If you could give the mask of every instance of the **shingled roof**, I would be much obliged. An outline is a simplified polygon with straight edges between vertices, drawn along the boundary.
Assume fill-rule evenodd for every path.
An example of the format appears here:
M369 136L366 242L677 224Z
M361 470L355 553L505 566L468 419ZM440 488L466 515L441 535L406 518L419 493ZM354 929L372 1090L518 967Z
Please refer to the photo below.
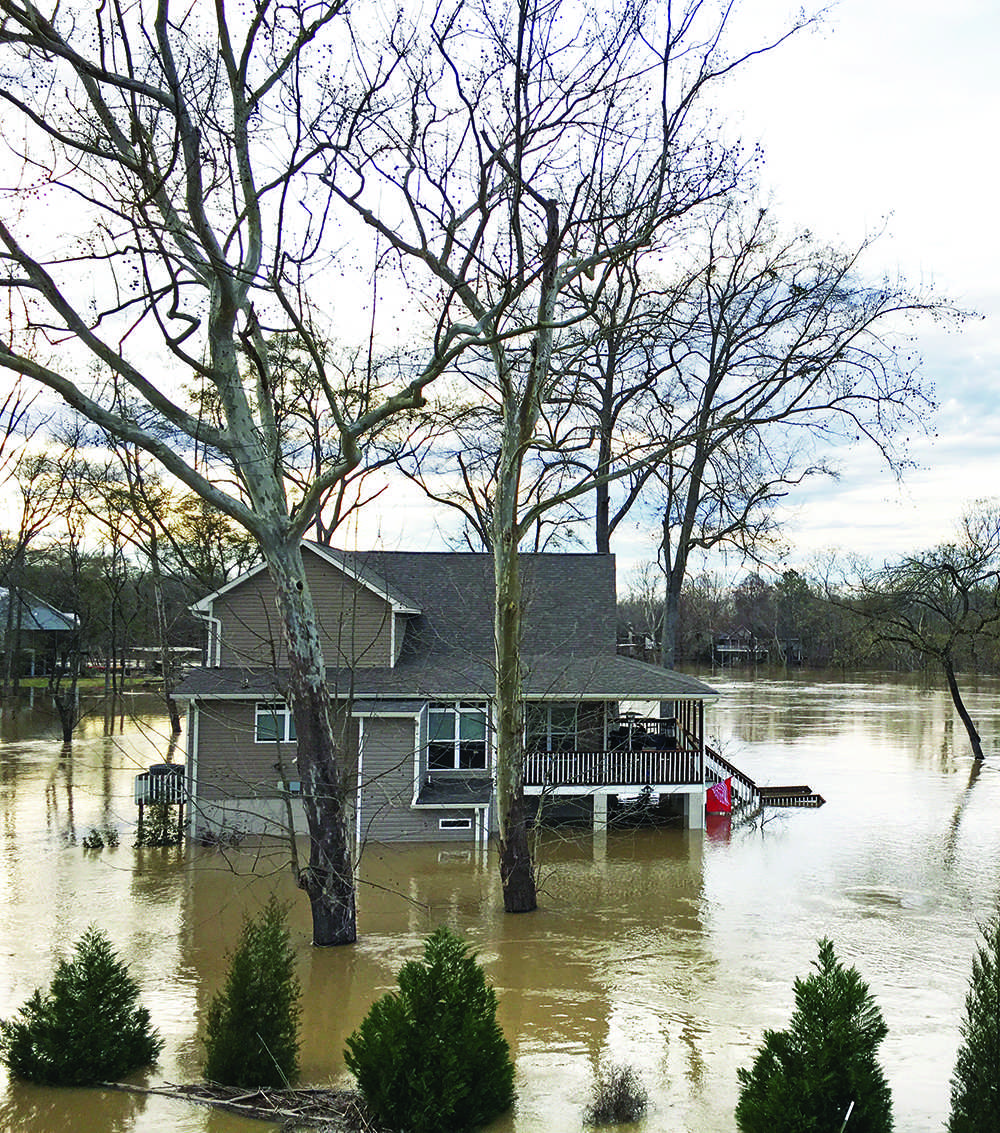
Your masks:
M59 611L42 599L24 590L19 590L14 598L15 608L20 611L14 615L20 619L21 631L46 632L69 632L77 629L78 621L76 614ZM8 615L8 606L11 601L11 592L6 588L0 587L0 636L2 636Z
M328 684L334 696L350 692L356 698L482 699L493 693L493 559L489 554L440 552L342 551L305 544L409 614L401 656L394 668L328 669ZM609 554L525 554L520 557L525 611L522 656L525 669L525 694L530 697L613 699L702 699L716 694L696 678L616 655L615 559ZM176 692L181 696L240 698L281 695L282 675L262 670L230 668L194 670Z
M404 658L446 653L490 658L493 652L494 582L492 555L479 553L370 551L337 553L359 576L374 576L387 591L401 595L420 611L411 621L404 644ZM524 653L615 654L616 614L615 563L612 555L578 554L524 554L520 556L524 610Z

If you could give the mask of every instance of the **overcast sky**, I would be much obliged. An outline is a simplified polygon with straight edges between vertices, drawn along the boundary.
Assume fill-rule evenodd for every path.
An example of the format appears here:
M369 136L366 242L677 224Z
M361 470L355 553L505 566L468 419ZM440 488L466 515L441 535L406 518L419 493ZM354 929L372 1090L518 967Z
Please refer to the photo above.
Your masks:
M854 244L885 225L887 230L867 264L875 275L901 273L913 287L933 282L939 291L984 316L946 334L928 327L916 344L940 405L928 438L914 438L909 452L916 465L899 485L875 454L856 448L831 454L843 471L838 481L814 481L791 498L785 521L795 566L828 547L857 552L879 559L949 539L959 515L973 500L999 492L1000 412L995 391L1000 351L1000 292L997 233L1000 6L993 0L843 0L830 9L822 27L753 62L726 90L725 113L740 117L743 137L763 143L766 163L762 174L779 221L809 226L819 239ZM390 506L354 537L366 544L376 534L385 545L420 549L442 545L437 522L416 497L405 510L395 493ZM634 562L653 556L648 533L633 526L618 535L619 577L624 580ZM774 21L795 9L779 0L743 0L741 21Z
M941 406L932 424L936 437L914 439L910 453L918 465L900 485L872 458L855 450L839 455L845 472L838 484L813 484L788 522L800 556L831 545L876 557L916 549L949 538L961 511L975 499L999 493L1000 415L996 394L1000 344L1000 287L997 270L997 125L1000 114L1000 6L991 0L844 0L831 9L824 32L807 36L756 65L745 79L747 132L756 124L768 158L766 172L781 211L826 235L852 242L888 218L888 232L878 251L884 270L902 272L914 285L932 281L940 291L983 315L951 333L924 333L917 345Z

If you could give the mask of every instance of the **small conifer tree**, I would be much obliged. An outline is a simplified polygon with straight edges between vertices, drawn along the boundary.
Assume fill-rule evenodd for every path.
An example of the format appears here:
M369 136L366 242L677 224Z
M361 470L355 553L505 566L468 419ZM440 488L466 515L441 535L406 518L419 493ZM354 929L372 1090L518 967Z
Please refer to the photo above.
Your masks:
M357 1031L348 1038L345 1058L373 1115L386 1127L414 1133L456 1133L488 1123L514 1103L513 1068L507 1042L496 1019L497 998L476 958L461 939L442 926L425 941L424 960L405 963L398 976L399 990L377 1000Z
M966 1014L961 1029L962 1038L951 1086L951 1110L947 1133L996 1133L1000 1128L1000 914L981 928L983 939L973 960L971 979L966 1000Z
M845 968L836 958L831 941L820 940L816 972L805 979L796 979L794 987L795 1008L786 1031L767 1031L752 1068L738 1070L741 1092L736 1111L737 1126L745 1133L815 1133L818 1129L839 1133L850 1109L849 1133L889 1133L893 1127L891 1093L875 1054L888 1031L882 1015L855 967Z
M0 1021L0 1058L15 1076L46 1085L82 1086L116 1080L156 1060L163 1043L150 1025L149 1013L138 1004L139 990L123 962L116 956L106 935L91 926L76 944L74 957L59 962L47 995L38 988L13 1020Z
M295 971L295 960L286 923L286 911L273 896L258 918L245 920L240 942L233 954L224 987L212 1001L207 1013L205 1078L219 1084L246 1087L288 1087L298 1076L298 1027L300 1011L300 986Z

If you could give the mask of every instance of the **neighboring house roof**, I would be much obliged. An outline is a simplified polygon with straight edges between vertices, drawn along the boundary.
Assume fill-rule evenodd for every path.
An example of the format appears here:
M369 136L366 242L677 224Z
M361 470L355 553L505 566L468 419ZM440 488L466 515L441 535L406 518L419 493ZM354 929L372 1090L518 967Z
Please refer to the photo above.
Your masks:
M399 660L393 668L327 669L331 695L360 700L403 700L416 697L437 700L490 698L494 689L494 592L492 555L446 552L341 552L309 543L303 545L390 601L396 610L410 614ZM702 699L715 695L714 690L690 676L617 655L615 563L611 554L524 554L520 558L524 607L522 658L525 669L524 693L531 698L654 699ZM193 670L176 692L178 696L237 699L283 696L281 674L265 669L232 667ZM247 575L198 603L197 609L207 611L213 598L252 576Z
M20 626L22 631L37 632L68 632L77 629L78 619L75 614L59 611L44 600L24 590L19 590L16 596L16 600L20 606ZM9 589L0 587L0 638L5 630L11 596Z

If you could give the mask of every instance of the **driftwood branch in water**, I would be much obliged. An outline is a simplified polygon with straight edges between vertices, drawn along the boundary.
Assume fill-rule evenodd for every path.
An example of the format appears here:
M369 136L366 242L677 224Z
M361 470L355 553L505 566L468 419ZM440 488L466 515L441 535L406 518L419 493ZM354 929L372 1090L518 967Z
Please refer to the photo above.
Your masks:
M149 1096L158 1096L210 1106L252 1119L280 1123L287 1129L317 1129L329 1133L381 1133L380 1128L368 1115L361 1095L353 1091L330 1089L296 1089L280 1090L264 1088L249 1090L212 1084L180 1085L167 1084L155 1087L144 1087L126 1083L103 1083L101 1087Z

